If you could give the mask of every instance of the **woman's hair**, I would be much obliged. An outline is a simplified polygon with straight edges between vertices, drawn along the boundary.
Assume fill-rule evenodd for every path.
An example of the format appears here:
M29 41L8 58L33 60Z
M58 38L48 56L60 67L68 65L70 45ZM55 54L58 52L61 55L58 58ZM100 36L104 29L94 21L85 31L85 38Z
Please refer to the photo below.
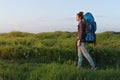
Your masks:
M77 13L77 16L82 19L84 19L84 12L81 12Z

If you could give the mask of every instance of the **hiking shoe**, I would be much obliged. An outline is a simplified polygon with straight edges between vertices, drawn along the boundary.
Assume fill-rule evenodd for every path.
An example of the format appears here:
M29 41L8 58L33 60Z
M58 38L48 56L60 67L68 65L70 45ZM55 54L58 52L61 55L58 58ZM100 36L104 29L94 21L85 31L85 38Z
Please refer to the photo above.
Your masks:
M98 67L92 67L91 70L93 70L93 71L98 69L96 68Z

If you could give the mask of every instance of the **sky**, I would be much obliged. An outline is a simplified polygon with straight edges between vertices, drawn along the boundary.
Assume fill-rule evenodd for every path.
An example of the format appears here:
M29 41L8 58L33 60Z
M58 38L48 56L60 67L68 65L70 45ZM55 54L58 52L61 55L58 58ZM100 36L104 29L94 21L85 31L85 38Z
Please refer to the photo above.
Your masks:
M115 31L120 32L120 10L119 11L120 5L120 0L0 0L0 33L15 31L29 32L32 33L50 32L57 31L77 31L77 24L79 24L75 21L75 17L78 12L83 11L84 13L88 12L91 12L94 16L97 23L97 32L111 31Z

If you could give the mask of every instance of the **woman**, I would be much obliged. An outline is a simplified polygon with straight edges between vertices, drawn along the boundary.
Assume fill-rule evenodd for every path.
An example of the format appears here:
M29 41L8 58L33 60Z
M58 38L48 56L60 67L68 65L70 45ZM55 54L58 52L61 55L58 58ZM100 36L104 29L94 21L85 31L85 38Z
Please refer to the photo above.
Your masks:
M79 12L76 16L76 20L79 24L78 25L77 40L77 44L78 54L78 67L81 67L82 63L83 56L88 60L91 66L91 69L94 70L95 70L95 65L92 58L91 57L88 52L86 48L85 42L85 38L87 30L87 25L88 25L86 21L84 20L84 16L83 12Z

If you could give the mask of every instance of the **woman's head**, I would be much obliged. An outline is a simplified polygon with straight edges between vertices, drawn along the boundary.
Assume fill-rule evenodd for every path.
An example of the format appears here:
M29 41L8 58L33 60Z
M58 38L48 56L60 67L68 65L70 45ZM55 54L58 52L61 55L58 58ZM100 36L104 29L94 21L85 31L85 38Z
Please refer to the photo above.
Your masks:
M80 13L77 13L76 17L76 21L78 21L78 22L82 20L83 18L84 20L84 13L82 12L78 12Z

